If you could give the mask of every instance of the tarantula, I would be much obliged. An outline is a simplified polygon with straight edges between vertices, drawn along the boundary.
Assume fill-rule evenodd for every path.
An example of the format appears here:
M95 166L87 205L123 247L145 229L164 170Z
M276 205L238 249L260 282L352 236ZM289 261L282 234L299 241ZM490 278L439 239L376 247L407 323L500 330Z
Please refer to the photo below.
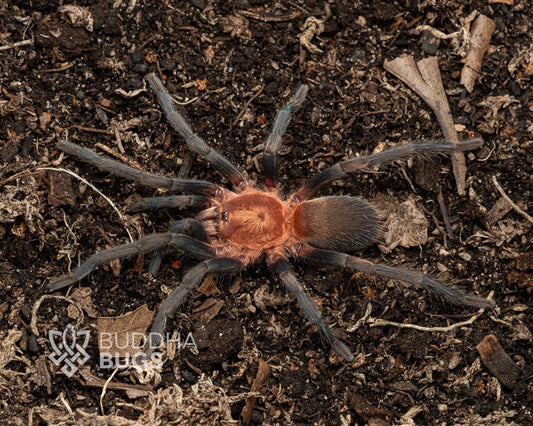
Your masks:
M100 265L115 259L152 252L158 253L150 267L150 272L156 273L161 251L169 244L204 260L185 273L181 283L161 304L154 319L151 331L155 336L162 335L168 319L184 301L189 294L200 285L207 273L232 273L262 258L275 270L287 291L295 297L304 314L319 330L335 351L346 361L352 361L354 357L350 349L338 339L333 331L324 320L317 306L306 292L289 266L289 258L301 258L324 264L348 268L369 274L417 284L441 298L454 304L485 308L495 306L493 301L477 296L465 294L459 290L445 285L419 272L378 264L344 253L359 249L375 241L380 231L380 219L376 208L361 199L345 196L327 196L312 198L318 190L351 173L359 172L378 165L425 154L438 154L470 150L480 147L483 142L479 139L465 140L456 144L444 143L411 143L391 148L378 153L342 161L313 177L295 193L283 197L278 184L277 153L293 113L303 102L309 88L302 84L287 105L278 112L264 150L265 183L260 187L246 180L235 167L194 133L181 115L174 109L170 95L158 77L152 73L146 77L173 129L180 134L189 148L204 158L231 181L233 190L205 181L170 178L141 171L108 158L102 157L90 150L70 142L60 141L57 146L61 150L97 167L101 170L151 188L165 188L171 192L190 194L147 198L131 205L128 211L133 212L147 209L188 206L203 208L194 218L188 218L172 223L168 232L147 235L135 242L107 249L93 255L76 269L65 276L51 280L49 290L56 290L70 285L80 280Z

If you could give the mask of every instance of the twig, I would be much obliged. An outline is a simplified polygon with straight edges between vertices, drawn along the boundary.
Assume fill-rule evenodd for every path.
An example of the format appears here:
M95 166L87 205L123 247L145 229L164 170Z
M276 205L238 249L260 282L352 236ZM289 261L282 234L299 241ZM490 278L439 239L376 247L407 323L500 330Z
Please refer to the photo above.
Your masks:
M59 398L69 413L70 417L74 415L73 411L65 397L65 396L64 392L61 392Z
M131 242L135 242L128 228L124 217L113 202L113 201L100 191L92 184L84 178L69 170L61 168L47 167L40 167L35 169L35 171L42 170L47 170L52 171L63 172L68 174L83 182L91 188L101 196L108 202L118 215L124 225Z
M240 10L235 13L237 14L249 18L265 22L280 22L292 20L297 18L303 14L300 12L294 12L284 15L277 16L271 15L266 14L262 12L255 12L243 10Z
M120 159L123 162L128 164L133 167L139 168L143 168L136 161L131 159L124 155L105 145L100 143L96 143L95 146L106 152L111 155L115 156L115 157Z
M245 105L232 124L232 127L234 127L240 119L243 116L251 102L253 102L260 94L263 90L265 86L265 84L261 85L257 92L247 101Z
M100 407L102 415L105 416L105 412L103 406L103 399L107 391L109 384L119 370L120 369L116 368L115 369L108 379L106 380L101 392L100 399Z
M448 332L456 328L472 324L474 322L485 312L485 308L482 308L468 320L462 322L456 323L446 327L426 327L413 324L406 324L393 322L379 319L369 318L370 326L371 327L387 326L387 325L396 327L401 328L406 328L413 329L421 331L434 332ZM487 298L492 299L495 291L491 291Z
M0 46L0 51L8 50L19 47L27 45L33 44L34 40L32 39L26 39L28 40L24 40L17 42L8 44Z
M492 181L495 186L500 193L503 198L513 207L513 209L524 217L531 223L533 223L533 218L527 213L520 208L512 201L499 184L497 180L495 175L492 176Z
M437 199L441 210L441 212L446 229L450 238L453 239L455 238L453 232L451 225L450 219L448 214L447 209L444 198L443 196L441 187L439 185L439 191L437 195Z
M100 133L108 135L113 135L115 134L111 131L102 129L91 128L78 125L74 125L69 128L73 128L87 132Z

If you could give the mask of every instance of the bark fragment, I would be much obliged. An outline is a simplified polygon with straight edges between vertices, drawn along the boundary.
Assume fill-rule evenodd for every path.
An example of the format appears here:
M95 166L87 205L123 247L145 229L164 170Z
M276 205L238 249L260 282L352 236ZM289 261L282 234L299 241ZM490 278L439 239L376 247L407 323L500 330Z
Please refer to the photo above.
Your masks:
M489 18L480 14L473 23L470 34L470 46L466 57L464 61L465 64L461 72L461 84L471 93L473 89L476 79L481 69L482 61L484 55L489 46L490 40L496 24Z
M508 388L512 388L516 385L518 376L520 369L512 360L502 347L497 338L492 334L488 334L476 347L483 362L490 371L500 382L504 386Z

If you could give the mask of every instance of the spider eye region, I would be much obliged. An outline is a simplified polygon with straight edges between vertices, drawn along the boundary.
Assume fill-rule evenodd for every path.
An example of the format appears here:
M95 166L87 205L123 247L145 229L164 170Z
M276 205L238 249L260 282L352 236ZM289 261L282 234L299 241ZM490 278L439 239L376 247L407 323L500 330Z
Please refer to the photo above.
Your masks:
M287 227L285 219L286 214L284 205L276 196L257 191L236 196L220 205L222 220L219 224L219 232L222 237L243 248L258 249L267 249L280 243L285 237L287 233Z

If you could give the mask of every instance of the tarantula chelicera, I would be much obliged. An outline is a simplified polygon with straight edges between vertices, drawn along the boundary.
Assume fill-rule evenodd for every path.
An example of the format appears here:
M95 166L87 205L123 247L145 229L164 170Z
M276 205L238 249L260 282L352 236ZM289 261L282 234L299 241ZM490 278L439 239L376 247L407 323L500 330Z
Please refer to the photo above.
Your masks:
M378 236L381 221L374 206L357 198L345 196L327 196L312 198L318 190L349 174L365 170L378 165L425 154L438 154L475 149L482 145L481 139L466 140L456 144L444 143L411 143L391 148L378 153L342 161L313 177L296 192L285 197L280 191L278 181L277 154L294 110L302 104L308 90L307 85L301 85L287 105L278 112L264 150L265 185L258 186L246 180L234 166L197 136L174 108L169 94L158 77L152 73L146 77L171 125L182 137L190 149L203 157L231 181L233 190L205 181L170 178L141 171L107 158L101 157L90 150L69 142L62 141L57 144L59 149L116 176L122 177L151 188L165 188L171 192L189 194L147 198L130 206L130 213L147 209L190 206L203 208L196 216L173 222L168 232L147 235L132 243L110 248L95 254L69 274L51 281L48 289L57 290L80 280L100 265L115 259L152 252L160 253L168 245L174 246L192 255L204 259L185 274L180 285L172 291L159 308L152 325L151 333L156 336L162 335L168 319L192 291L198 287L208 273L232 273L262 258L275 270L287 291L295 297L305 316L314 323L335 351L346 361L352 361L354 357L350 349L340 341L324 320L317 306L306 292L289 266L289 259L302 258L326 265L333 265L353 269L364 273L417 284L448 302L477 308L495 306L493 301L477 296L465 294L459 290L445 285L419 272L374 263L345 253L361 248L373 242ZM150 272L157 271L159 254L150 267Z

